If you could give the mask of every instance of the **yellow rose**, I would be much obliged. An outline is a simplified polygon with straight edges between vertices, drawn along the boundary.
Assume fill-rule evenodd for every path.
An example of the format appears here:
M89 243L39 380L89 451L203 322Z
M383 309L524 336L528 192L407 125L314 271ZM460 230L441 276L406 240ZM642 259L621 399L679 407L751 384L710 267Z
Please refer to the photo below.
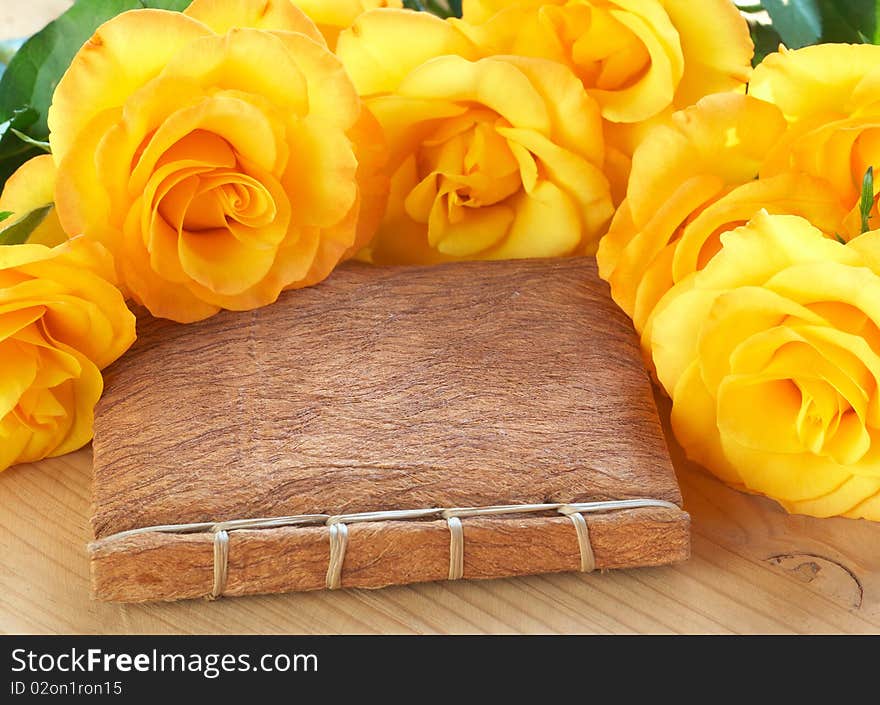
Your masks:
M670 287L706 265L720 248L720 235L749 221L762 208L774 214L802 215L830 236L840 229L847 212L825 182L805 174L792 173L756 180L765 158L783 136L788 126L779 108L749 96L727 93L707 97L692 107L675 114L667 125L658 127L636 151L627 194L598 250L599 274L610 283L614 300L632 317L639 333L645 330L655 305Z
M791 512L822 516L840 515L880 520L880 230L860 236L847 245L829 239L801 217L761 214L746 226L722 236L723 248L704 269L679 282L659 303L649 343L661 384L673 399L672 423L676 435L689 456L728 482L775 499Z
M778 105L791 125L789 132L769 156L763 175L794 171L819 177L826 181L850 213L840 233L847 238L860 234L862 226L858 205L866 172L870 166L877 172L874 181L875 204L872 218L873 228L880 227L876 203L880 187L880 46L827 44L772 54L757 68L750 86L750 94Z
M4 230L32 212L47 206L50 208L42 220L31 233L28 238L28 243L52 246L62 243L68 239L58 219L57 213L53 206L56 171L53 159L49 154L33 158L21 166L7 181L0 196L0 212L9 212L13 214L0 223L0 240Z
M113 261L101 245L78 238L53 248L36 244L0 246L0 471L12 465L68 453L85 445L92 437L93 408L103 389L100 370L118 358L135 340L135 320L114 283Z
M477 59L478 50L453 24L424 13L377 9L361 16L340 38L337 50L370 108L385 129L389 146L390 197L387 214L365 257L377 263L431 263L455 260L550 257L592 252L612 213L608 182L602 172L604 156L601 122L597 106L569 68L548 60L509 56Z
M272 303L283 289L307 286L325 279L339 261L363 246L382 211L383 182L371 172L381 164L382 131L362 105L341 63L332 55L314 24L287 0L195 0L184 14L149 9L124 13L104 24L76 56L55 92L49 115L50 141L58 168L56 204L64 229L102 242L113 252L125 291L156 315L187 323L207 317L222 309L245 310Z
M601 107L609 148L609 171L616 194L625 187L629 155L657 120L712 93L743 88L749 76L754 49L746 22L730 0L702 0L696 4L689 0L488 0L464 0L461 29L488 52L548 58L569 65Z
M335 49L340 32L350 27L359 15L371 9L384 8L403 8L402 0L293 0L294 4L302 10L315 22L331 48Z

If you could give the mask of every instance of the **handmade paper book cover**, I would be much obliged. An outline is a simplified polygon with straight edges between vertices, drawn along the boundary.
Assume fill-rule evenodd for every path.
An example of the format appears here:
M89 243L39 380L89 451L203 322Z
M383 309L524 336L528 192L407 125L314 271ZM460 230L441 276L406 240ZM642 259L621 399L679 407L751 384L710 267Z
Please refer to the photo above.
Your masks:
M136 347L106 373L106 393L97 410L94 449L94 542L89 546L95 596L113 601L146 601L348 587L371 588L424 581L487 578L553 572L635 567L684 560L689 554L689 517L684 511L635 334L626 316L613 304L590 259L455 264L428 268L378 268L349 263L316 288L285 293L275 305L248 313L226 312L189 327L143 317Z

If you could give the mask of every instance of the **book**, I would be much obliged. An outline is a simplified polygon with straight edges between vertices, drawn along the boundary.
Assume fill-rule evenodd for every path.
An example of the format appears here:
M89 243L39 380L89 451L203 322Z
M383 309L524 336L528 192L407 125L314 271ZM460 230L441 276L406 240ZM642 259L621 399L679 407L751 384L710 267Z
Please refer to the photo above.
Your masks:
M539 573L637 567L685 560L689 554L689 528L636 336L628 319L613 303L590 258L558 260L460 263L430 267L376 267L350 262L317 287L284 293L274 305L250 312L226 312L187 327L145 316L139 318L139 340L128 354L105 372L106 390L95 417L93 542L89 545L94 595L101 600L135 602L349 587L371 588L433 580L494 578Z

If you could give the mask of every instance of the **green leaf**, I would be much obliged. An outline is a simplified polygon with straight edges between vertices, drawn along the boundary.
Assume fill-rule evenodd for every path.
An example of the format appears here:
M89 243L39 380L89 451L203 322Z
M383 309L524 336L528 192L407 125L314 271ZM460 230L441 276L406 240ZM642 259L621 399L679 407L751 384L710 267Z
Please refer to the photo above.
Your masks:
M404 0L403 4L406 8L418 11L429 12L442 18L455 17L461 17L462 13L462 4L461 0Z
M773 21L773 25L788 48L800 48L817 42L822 35L822 18L819 7L819 0L763 0L763 4Z
M782 40L778 33L769 25L758 23L750 23L751 34L753 42L755 46L755 52L753 62L756 67L767 55L777 51Z
M47 153L51 153L51 148L49 142L37 140L22 132L14 128L10 128L10 132L20 139L23 142Z
M152 8L175 10L185 9L192 0L78 0L71 8L32 37L22 46L11 60L0 81L0 189L9 176L26 160L41 153L43 148L24 143L7 128L13 127L39 143L48 140L47 114L55 88L77 52L101 24L123 12L134 9ZM25 110L29 118L25 121L20 115Z
M871 214L874 204L874 188L873 167L869 167L865 175L863 180L861 197L859 206L861 217L861 232L864 233L871 231L870 222L872 218Z
M139 0L80 0L66 12L28 40L12 59L0 83L0 120L8 119L14 111L22 106L31 106L37 113L37 118L29 132L35 138L42 139L48 135L46 116L55 87L76 53L100 25L121 12L143 6Z
M3 211L1 212L0 213L0 222L2 222L9 218L9 217L13 215L13 213L9 211Z
M0 63L5 67L10 61L14 55L17 49L0 43Z
M0 124L0 188L19 166L29 159L44 152L31 145L27 144L17 137L13 130L22 132L32 125L37 119L37 113L31 108L25 107L14 110L11 118Z
M823 26L823 33L822 40L825 42L862 43L878 40L878 14L880 14L880 0L819 0Z
M188 8L192 1L193 0L141 0L140 4L146 8L162 9L174 11L182 11Z
M46 217L54 207L53 203L36 209L28 213L24 216L1 230L0 231L0 246L5 245L13 245L26 243L28 239L35 229L44 221Z

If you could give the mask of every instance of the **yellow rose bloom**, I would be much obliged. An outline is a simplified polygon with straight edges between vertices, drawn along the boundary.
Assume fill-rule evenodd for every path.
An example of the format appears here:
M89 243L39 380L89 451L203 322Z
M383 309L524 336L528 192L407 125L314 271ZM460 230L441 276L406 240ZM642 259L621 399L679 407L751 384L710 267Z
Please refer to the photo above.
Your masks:
M570 66L600 106L609 144L609 170L616 193L625 187L629 156L654 124L675 110L685 108L708 94L743 88L751 72L751 61L754 51L747 23L730 0L591 0L464 0L461 29L487 52L547 58Z
M154 315L189 323L212 315L221 309L246 310L272 303L283 289L307 286L323 280L339 261L362 247L383 210L383 180L372 173L381 163L382 131L363 106L341 63L331 54L315 24L288 0L195 0L185 13L145 10L128 11L105 23L81 49L57 87L49 113L50 141L58 170L56 205L64 230L102 242L113 253L124 289Z
M610 283L614 299L633 319L638 332L643 332L658 301L670 287L706 265L720 248L720 235L749 221L761 208L775 214L801 215L830 235L840 228L847 212L824 182L805 174L781 174L771 178L755 180L767 155L785 134L787 124L779 108L749 96L730 93L707 97L696 105L674 115L668 124L657 128L636 152L627 194L598 250L599 274Z
M880 188L880 46L827 44L772 54L757 68L750 86L750 94L777 105L791 125L789 132L769 156L762 174L767 175L794 171L822 178L850 212L840 232L847 239L860 233L862 225L858 205L866 172L872 166L877 173L874 182L875 205L871 222L880 227L875 199Z
M801 217L761 214L747 225L722 236L723 248L702 270L687 277L668 292L658 306L649 343L659 379L673 400L672 422L675 433L690 458L704 465L725 481L777 500L789 511L823 517L835 515L880 520L880 230L863 235L846 245L830 239Z
M0 223L0 238L5 229L33 211L53 204L56 175L55 163L49 154L32 158L20 167L7 181L0 196L0 212L9 212L13 214ZM62 243L68 238L61 225L54 206L29 236L28 243L52 246Z
M550 60L510 56L479 58L479 50L453 24L424 13L377 9L359 16L352 29L342 33L337 50L369 107L385 129L389 150L390 198L386 217L364 257L378 263L424 264L465 259L503 259L591 254L613 211L608 182L603 173L604 149L599 108L570 69Z
M341 31L350 27L359 15L371 9L384 8L403 8L402 0L293 0L294 4L306 13L316 24L330 47L335 50L339 35Z
M135 319L115 285L112 257L99 244L78 238L53 248L37 244L0 246L0 471L14 464L34 461L71 452L85 445L92 438L93 410L103 388L100 370L121 356L135 340Z

